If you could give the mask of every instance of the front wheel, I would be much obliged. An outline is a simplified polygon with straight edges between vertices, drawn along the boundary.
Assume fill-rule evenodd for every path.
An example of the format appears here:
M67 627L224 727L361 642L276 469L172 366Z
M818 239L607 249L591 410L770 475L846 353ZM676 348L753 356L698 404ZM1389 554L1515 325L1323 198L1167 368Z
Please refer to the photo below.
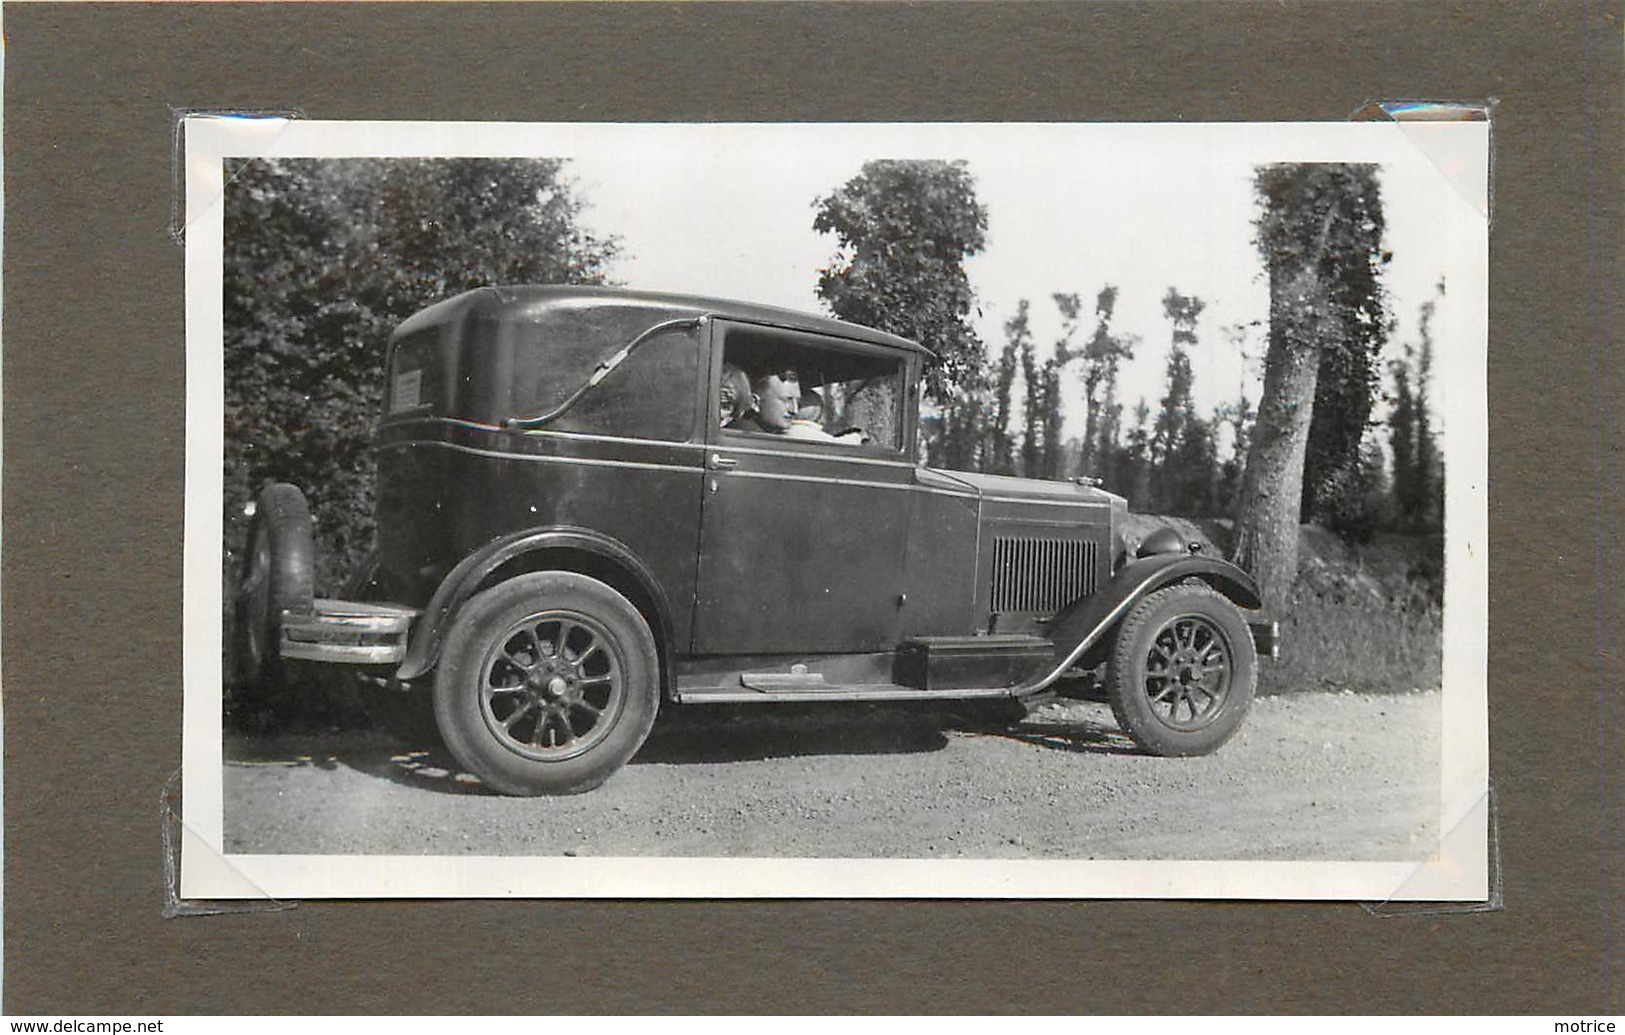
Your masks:
M1207 755L1234 735L1251 703L1256 684L1256 654L1249 629L1235 606L1204 584L1180 584L1149 595L1132 610L1120 627L1108 668L1107 692L1116 720L1142 751L1159 756Z
M626 598L605 583L568 571L522 575L476 595L460 611L446 639L435 677L434 714L445 744L456 759L491 788L512 795L564 794L582 792L598 786L632 757L650 732L658 705L659 669L653 638L642 616Z

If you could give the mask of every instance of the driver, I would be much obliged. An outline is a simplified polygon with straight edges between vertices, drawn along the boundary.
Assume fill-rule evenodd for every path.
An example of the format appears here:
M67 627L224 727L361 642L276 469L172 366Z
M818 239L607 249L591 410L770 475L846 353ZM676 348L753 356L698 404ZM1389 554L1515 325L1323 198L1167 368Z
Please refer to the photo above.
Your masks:
M780 370L759 375L751 383L753 407L750 411L727 422L728 429L779 435L786 434L797 412L800 395L798 374L792 370Z

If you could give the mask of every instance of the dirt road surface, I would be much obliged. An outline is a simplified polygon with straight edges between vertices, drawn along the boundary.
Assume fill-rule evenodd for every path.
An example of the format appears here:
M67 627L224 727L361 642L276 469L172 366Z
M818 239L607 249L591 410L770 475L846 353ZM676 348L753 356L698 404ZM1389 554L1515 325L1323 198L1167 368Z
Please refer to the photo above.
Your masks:
M1064 700L1042 705L1024 720L983 707L792 706L678 709L670 723L664 717L638 758L594 792L565 798L508 799L491 793L435 751L367 732L275 739L228 738L224 779L226 849L232 853L943 858L1400 860L1424 857L1437 839L1440 695L1429 691L1400 697L1314 693L1259 699L1237 737L1209 758L1161 759L1135 754L1105 705Z

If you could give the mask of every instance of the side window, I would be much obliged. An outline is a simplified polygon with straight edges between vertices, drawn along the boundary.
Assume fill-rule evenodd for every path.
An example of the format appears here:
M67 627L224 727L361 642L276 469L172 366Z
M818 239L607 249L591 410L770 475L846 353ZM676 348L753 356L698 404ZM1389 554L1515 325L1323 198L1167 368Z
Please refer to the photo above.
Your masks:
M770 329L729 327L725 332L718 398L718 419L725 432L827 443L831 446L899 450L903 447L904 364L902 358L869 351L831 339Z
M558 430L605 434L669 441L682 441L690 438L694 424L694 388L699 366L699 354L694 330L673 330L646 342L554 424Z
M701 375L697 332L691 327L677 327L658 334L642 344L584 394L566 412L546 426L551 430L668 441L687 441L695 425L696 381ZM554 312L535 324L513 329L514 355L510 370L493 370L490 376L503 382L512 414L523 416L542 413L559 404L593 375L596 367L656 321L648 312L637 310L610 310L588 313Z

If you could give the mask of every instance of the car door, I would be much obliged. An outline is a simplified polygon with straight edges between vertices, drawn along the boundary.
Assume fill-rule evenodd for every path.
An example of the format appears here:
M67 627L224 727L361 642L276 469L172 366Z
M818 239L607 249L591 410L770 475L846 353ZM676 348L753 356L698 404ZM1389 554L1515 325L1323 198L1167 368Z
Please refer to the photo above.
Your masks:
M691 650L699 654L802 654L888 650L897 642L905 599L903 583L914 465L905 454L904 416L909 405L907 358L876 346L796 332L717 321L711 384L716 385L724 363L739 362L747 368L798 366L813 392L857 410L847 392L853 384L893 406L889 417L874 405L867 407L875 424L887 424L868 445L712 426L706 443L700 553Z

